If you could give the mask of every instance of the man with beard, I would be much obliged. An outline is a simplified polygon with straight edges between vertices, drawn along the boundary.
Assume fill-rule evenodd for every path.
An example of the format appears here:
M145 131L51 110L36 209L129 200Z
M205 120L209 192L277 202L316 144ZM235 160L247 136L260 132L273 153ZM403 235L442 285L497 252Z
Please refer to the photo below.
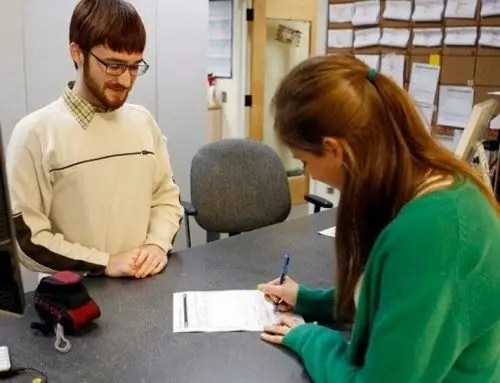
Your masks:
M71 270L86 273L105 273L112 277L129 276L140 278L159 273L166 266L168 253L179 229L183 211L179 199L179 190L174 182L164 138L152 115L144 107L125 103L137 77L147 72L149 66L142 57L146 42L146 33L142 20L133 6L123 0L81 0L75 8L70 25L70 54L77 70L76 81L67 84L61 98L22 119L14 129L8 149L7 160L15 227L23 264L33 271L49 273L60 270Z

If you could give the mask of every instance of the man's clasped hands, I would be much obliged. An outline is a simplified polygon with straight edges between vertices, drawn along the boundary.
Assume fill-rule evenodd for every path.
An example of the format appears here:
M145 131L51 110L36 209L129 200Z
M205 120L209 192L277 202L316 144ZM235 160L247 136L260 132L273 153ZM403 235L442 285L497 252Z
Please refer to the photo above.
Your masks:
M148 244L138 248L124 252L111 255L105 272L108 276L115 277L127 277L144 278L148 276L158 274L166 267L168 260L166 252L159 246L152 244Z

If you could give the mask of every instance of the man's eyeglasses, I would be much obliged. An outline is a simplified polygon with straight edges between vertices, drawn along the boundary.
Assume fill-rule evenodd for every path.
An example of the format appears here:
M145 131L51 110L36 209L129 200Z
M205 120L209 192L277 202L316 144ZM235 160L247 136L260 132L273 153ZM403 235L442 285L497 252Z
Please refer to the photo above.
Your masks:
M129 64L109 62L104 61L93 53L89 51L88 53L94 57L98 62L102 64L105 68L106 73L113 76L120 76L128 69L132 76L140 76L146 73L149 68L149 64L147 64L144 60L140 63L129 65Z

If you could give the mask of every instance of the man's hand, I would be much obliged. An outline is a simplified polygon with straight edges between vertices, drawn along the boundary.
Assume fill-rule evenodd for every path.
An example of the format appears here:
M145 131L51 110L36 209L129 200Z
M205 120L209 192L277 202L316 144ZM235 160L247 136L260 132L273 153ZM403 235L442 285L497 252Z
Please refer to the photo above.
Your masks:
M134 266L136 270L135 277L138 278L144 278L150 275L154 275L159 273L166 267L168 260L166 252L161 248L156 245L150 244L143 246L140 250L140 254L135 262Z
M119 253L111 255L107 266L105 272L107 276L114 277L135 276L136 271L135 264L140 254L141 250L140 248L136 248L129 251Z

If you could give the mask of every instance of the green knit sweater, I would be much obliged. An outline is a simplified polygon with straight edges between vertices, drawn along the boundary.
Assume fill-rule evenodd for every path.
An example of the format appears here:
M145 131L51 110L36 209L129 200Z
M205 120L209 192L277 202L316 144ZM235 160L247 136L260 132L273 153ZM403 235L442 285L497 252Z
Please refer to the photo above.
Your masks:
M306 369L314 382L401 383L435 383L439 382L474 383L500 383L500 218L473 184L468 182L426 194L408 203L385 229L376 241L365 269L351 341L346 342L340 333L316 324L308 323L294 328L284 339L284 344L300 356ZM296 311L306 317L319 319L332 318L334 290L313 290L300 286Z

